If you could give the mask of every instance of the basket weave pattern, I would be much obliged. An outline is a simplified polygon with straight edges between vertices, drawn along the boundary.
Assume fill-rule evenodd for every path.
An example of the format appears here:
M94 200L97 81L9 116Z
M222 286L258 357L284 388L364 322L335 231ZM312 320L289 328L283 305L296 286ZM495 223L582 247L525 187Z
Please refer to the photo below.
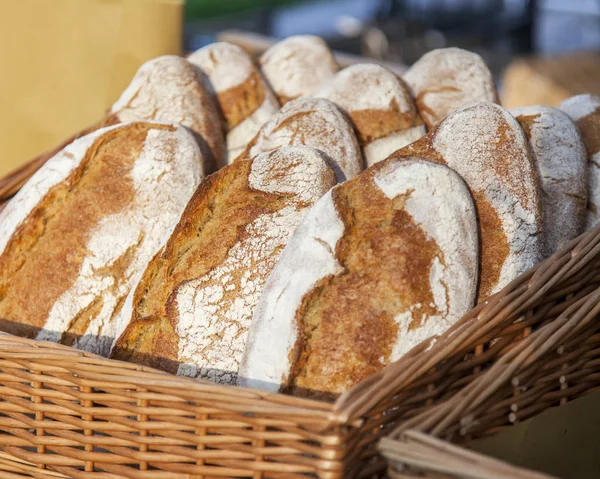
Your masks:
M242 388L223 386L171 375L135 365L105 359L58 345L0 334L0 470L43 478L63 476L90 479L127 478L180 479L188 477L302 477L313 474L323 478L364 477L383 472L384 464L374 445L398 423L435 433L458 434L461 426L455 419L466 411L476 416L463 433L480 436L600 386L600 350L595 319L600 309L600 228L587 233L464 317L426 352L423 344L397 363L361 383L332 404ZM519 359L518 375L511 369L515 358ZM524 381L533 386L523 392Z

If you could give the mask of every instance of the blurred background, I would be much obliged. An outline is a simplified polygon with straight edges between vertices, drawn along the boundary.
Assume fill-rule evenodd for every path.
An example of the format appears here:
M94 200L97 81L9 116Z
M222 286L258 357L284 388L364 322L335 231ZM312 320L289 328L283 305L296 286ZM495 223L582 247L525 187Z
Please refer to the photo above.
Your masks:
M186 0L2 0L0 19L0 59L3 73L0 77L0 175L97 120L118 97L142 62L162 54L185 54L217 40L233 41L258 54L278 39L297 34L314 34L324 38L346 64L371 58L384 62L400 73L429 50L455 45L477 52L487 61L500 90L502 102L507 107L541 103L555 105L570 95L586 92L600 93L600 0Z

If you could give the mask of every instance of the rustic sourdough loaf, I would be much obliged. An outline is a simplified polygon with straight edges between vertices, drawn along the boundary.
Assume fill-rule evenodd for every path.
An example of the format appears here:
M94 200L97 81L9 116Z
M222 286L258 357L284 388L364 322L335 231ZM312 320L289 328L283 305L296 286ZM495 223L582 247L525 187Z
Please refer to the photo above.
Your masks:
M100 129L72 143L45 164L10 202L0 215L0 315L3 330L22 336L61 342L102 354L108 354L119 322L128 316L124 303L128 294L139 279L147 263L169 236L203 175L201 153L193 136L184 127L138 122Z
M465 184L457 174L445 166L416 159L409 161L389 159L370 168L356 178L336 187L321 199L304 218L272 273L254 315L247 347L239 372L242 384L276 391L280 389L298 394L339 394L396 360L422 341L443 332L473 306L476 294L478 263L478 239L475 207Z
M600 96L586 94L572 97L564 101L559 107L563 111L567 113L575 122L579 129L587 151L588 163L588 200L585 224L586 229L592 228L600 224Z
M290 37L277 43L268 49L261 57L259 61L262 72L276 94L281 105L300 97L310 96L322 85L333 77L338 70L338 66L330 50L322 39L315 36L304 35Z
M201 137L198 140L203 151L203 155L207 164L206 169L208 173L225 164L225 150L222 121L215 98L211 94L204 76L196 67L181 57L173 56L162 56L147 62L138 69L131 83L112 107L104 123L151 120L169 123L178 123L190 129ZM205 148L210 148L211 156Z
M207 46L193 53L187 58L189 62L199 67L208 78L213 89L216 93L217 99L227 124L227 151L228 163L232 163L244 150L249 141L253 138L260 128L279 108L279 104L274 94L264 80L249 55L237 46L226 42L219 42Z
M542 238L543 256L548 257L583 231L587 201L587 157L584 145L577 127L567 114L559 110L545 106L529 106L510 110L525 131L530 144L540 184L543 220L542 225Z
M497 292L519 275L532 267L542 258L540 233L542 224L541 201L537 178L527 139L519 124L509 112L497 105L489 103L479 103L465 107L450 115L423 138L391 155L395 158L419 156L448 165L463 177L471 190L477 207L481 238L481 263L479 301Z
M116 342L111 357L149 365L178 374L207 378L224 383L235 383L236 376L253 310L261 294L267 277L292 233L310 206L335 184L335 176L320 152L306 147L290 147L259 155L251 161L238 161L207 178L194 195L173 234L163 249L150 263L133 297L133 319Z
M349 116L353 124L363 151L367 167L384 159L396 150L413 142L425 134L425 128L417 112L409 90L402 80L386 68L375 64L357 64L340 71L327 83L318 90L314 96L328 99L334 103Z
M477 54L457 48L446 48L431 51L419 59L406 73L403 78L412 90L419 114L429 129L430 129L460 107L473 102L487 102L498 103L498 99L492 76L483 59Z
M320 98L299 98L283 106L280 111L267 122L248 146L241 158L249 159L263 152L271 151L286 146L305 145L316 149L325 154L334 170L339 181L352 178L360 173L365 168L359 145L351 124L344 114L330 101Z

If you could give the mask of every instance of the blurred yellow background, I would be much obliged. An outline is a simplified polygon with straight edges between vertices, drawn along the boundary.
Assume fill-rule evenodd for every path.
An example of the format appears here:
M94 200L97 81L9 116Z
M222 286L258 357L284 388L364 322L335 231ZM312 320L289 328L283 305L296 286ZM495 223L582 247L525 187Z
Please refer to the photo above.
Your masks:
M149 59L164 54L180 54L183 23L183 0L12 0L9 14L0 15L0 60L2 67L0 78L0 177L18 165L61 142L65 138L99 119L127 85L140 64Z

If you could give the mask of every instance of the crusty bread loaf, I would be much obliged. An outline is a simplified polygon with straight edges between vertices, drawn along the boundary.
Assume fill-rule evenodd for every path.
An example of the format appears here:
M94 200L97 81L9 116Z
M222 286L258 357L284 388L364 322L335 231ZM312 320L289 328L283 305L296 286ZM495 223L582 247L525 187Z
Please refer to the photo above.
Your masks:
M448 167L416 159L409 161L390 159L373 166L356 178L336 187L321 199L304 218L272 273L256 310L239 374L243 385L300 393L339 394L396 360L422 341L443 332L473 306L477 289L478 253L477 221L473 201L463 180Z
M277 97L281 105L300 97L310 96L322 85L332 78L339 68L330 50L324 41L316 36L304 35L290 37L277 43L268 49L260 58L260 66L262 71Z
M541 198L543 219L542 226L542 244L544 257L548 257L583 231L587 201L587 158L585 148L577 127L567 114L559 110L545 106L529 106L510 110L525 132L530 144L542 192Z
M287 104L263 126L241 157L247 159L252 158L261 153L274 150L286 146L305 145L316 149L325 154L334 170L339 182L352 178L360 173L364 167L364 163L358 142L350 122L340 110L330 101L320 98L300 98Z
M162 251L151 261L133 297L133 320L116 342L111 357L154 366L175 373L212 379L224 383L235 383L236 376L253 310L261 294L266 279L293 231L310 206L335 184L335 176L320 153L308 147L290 147L259 155L251 161L238 161L207 178L194 195L173 234Z
M559 107L563 111L567 113L575 122L579 129L586 148L588 160L588 200L585 224L585 229L590 229L600 224L600 96L586 94L572 97L564 101Z
M3 330L22 336L61 342L102 354L108 354L118 323L128 316L124 302L141 275L147 263L169 236L203 175L201 153L192 134L180 126L138 122L101 129L72 143L45 164L31 179L0 214L0 316Z
M526 136L518 123L510 113L498 105L487 103L478 103L461 109L450 115L423 138L391 155L396 158L418 156L446 164L453 169L465 179L474 197L477 209L481 235L481 263L479 301L497 292L519 275L534 266L542 258L540 233L542 224L541 201L537 178Z
M369 166L384 159L396 150L408 145L425 134L425 128L417 112L409 90L402 80L386 68L376 64L356 64L338 72L334 78L317 90L314 96L328 99L334 103L349 116L354 126L360 144L363 149L366 165Z
M237 46L226 42L218 42L209 45L193 53L187 58L189 62L200 68L208 78L216 96L227 124L227 163L232 163L244 150L249 141L254 137L260 128L279 108L279 104L274 94L264 80L249 55Z
M154 120L169 123L177 123L189 128L200 136L199 141L206 161L211 163L205 168L209 173L225 163L225 148L223 136L223 126L217 103L211 94L203 74L193 65L180 57L168 55L156 58L145 63L139 68L130 84L110 110L107 118L117 118L119 122ZM206 152L205 146L209 147L212 157Z
M473 102L487 102L498 103L498 97L491 73L482 58L475 53L457 48L445 48L431 51L419 59L406 73L403 78L412 90L419 114L429 129L441 121L454 111L461 107Z

